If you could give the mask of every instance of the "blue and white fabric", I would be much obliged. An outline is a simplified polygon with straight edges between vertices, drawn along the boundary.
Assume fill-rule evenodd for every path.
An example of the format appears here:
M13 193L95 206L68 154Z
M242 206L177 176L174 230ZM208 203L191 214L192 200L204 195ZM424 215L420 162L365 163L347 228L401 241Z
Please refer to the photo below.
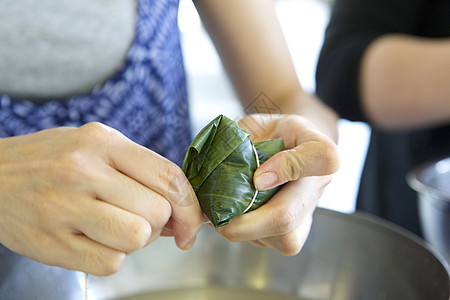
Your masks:
M88 94L57 101L52 101L41 104L23 99L13 99L7 95L0 95L0 137L7 137L35 132L43 129L61 126L80 126L86 123L96 121L110 126L120 131L132 140L151 149L180 165L190 142L190 125L185 77L177 21L179 1L175 0L139 0L138 16L135 39L128 52L122 67L108 80L95 88Z

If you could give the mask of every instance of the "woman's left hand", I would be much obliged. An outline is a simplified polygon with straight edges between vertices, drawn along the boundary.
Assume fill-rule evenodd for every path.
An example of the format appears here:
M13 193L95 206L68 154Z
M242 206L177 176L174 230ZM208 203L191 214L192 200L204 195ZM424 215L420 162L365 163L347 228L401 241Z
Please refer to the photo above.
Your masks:
M258 190L265 190L286 183L279 192L260 208L231 220L230 224L216 229L225 238L233 242L249 241L254 245L260 247L271 247L285 255L295 255L301 250L308 236L311 226L313 213L326 185L331 182L331 176L339 167L339 161L337 147L333 140L319 130L309 120L297 115L273 115L253 114L245 117L239 121L239 126L251 134L251 139L255 142L276 138L283 138L287 150L274 155L257 169L254 176L254 184Z

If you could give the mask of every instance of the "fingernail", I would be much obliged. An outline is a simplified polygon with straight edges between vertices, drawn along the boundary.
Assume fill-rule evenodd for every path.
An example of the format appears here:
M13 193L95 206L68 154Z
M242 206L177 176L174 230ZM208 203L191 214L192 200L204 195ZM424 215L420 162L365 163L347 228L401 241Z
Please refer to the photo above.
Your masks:
M274 172L266 172L260 175L255 178L255 183L256 189L261 190L265 190L271 187L277 183L278 179L278 177L276 173Z
M173 230L170 228L164 227L162 231L161 232L161 236L173 236Z

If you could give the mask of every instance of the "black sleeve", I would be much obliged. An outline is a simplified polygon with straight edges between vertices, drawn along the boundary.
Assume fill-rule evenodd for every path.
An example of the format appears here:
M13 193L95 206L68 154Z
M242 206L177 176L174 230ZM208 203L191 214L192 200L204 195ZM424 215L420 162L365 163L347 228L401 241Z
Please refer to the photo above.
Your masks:
M379 36L389 33L403 33L408 34L414 32L418 24L417 17L421 12L424 1L414 0L336 0L325 35L324 43L320 53L316 73L316 92L319 98L332 107L343 118L358 121L366 121L359 102L359 82L358 82L361 58L369 44Z

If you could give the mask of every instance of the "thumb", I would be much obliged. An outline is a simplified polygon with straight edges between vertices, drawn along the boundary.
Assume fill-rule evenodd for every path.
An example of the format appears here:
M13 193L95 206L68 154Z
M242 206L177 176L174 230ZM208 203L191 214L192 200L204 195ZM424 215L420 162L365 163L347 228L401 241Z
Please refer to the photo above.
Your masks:
M266 190L277 186L287 182L296 180L302 177L313 176L317 176L330 175L339 169L339 160L337 150L337 146L333 143L325 143L317 141L308 141L294 148L277 153L260 166L254 173L254 181L255 187L259 190Z
M173 177L168 186L167 196L172 208L172 215L167 227L173 236L178 247L183 250L189 250L193 245L202 223L202 212L198 201L192 187L184 173L180 172L177 176Z

